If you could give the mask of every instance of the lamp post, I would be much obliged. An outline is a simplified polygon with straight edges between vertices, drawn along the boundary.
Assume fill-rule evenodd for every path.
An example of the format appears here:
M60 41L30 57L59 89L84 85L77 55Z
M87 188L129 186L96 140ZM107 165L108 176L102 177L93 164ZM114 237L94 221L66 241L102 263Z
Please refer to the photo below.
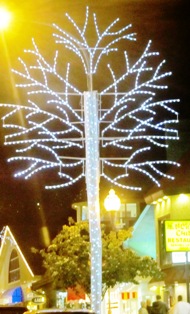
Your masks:
M104 206L106 210L106 211L110 212L112 220L112 228L114 225L114 221L112 213L114 213L120 209L121 203L121 202L118 196L116 195L114 190L112 189L110 189L109 193L105 199L104 202ZM108 290L108 314L110 314L112 313L111 308L111 302L110 291L110 287Z

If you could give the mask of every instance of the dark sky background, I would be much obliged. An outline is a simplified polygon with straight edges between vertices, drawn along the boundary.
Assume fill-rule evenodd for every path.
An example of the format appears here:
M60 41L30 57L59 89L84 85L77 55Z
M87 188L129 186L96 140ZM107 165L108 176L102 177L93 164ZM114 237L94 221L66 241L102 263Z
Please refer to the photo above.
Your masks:
M154 49L160 52L162 59L167 59L167 68L173 72L169 85L170 92L173 98L180 98L179 115L181 120L190 118L189 84L189 17L188 0L111 0L103 1L98 0L82 1L72 0L68 1L58 0L8 0L0 2L0 4L5 4L14 14L14 20L11 27L1 36L0 45L1 56L0 61L0 103L13 103L22 102L22 98L15 89L14 80L10 73L11 68L19 69L17 59L23 55L23 50L31 47L31 38L35 39L42 52L46 55L52 54L55 48L54 39L50 39L53 31L51 26L54 22L64 29L69 30L65 13L67 12L79 25L84 22L86 8L88 4L90 13L95 12L102 30L119 16L122 25L133 24L133 31L137 33L136 53L145 47L150 38L153 42ZM30 247L43 247L43 242L40 231L41 225L46 225L49 231L51 240L60 230L62 225L67 222L68 216L75 216L75 212L71 207L72 202L83 201L85 197L85 182L60 190L44 190L44 178L37 176L29 181L13 178L14 166L7 163L7 158L11 156L11 148L3 147L3 135L4 131L1 122L0 127L1 140L0 165L0 231L4 225L9 225L25 255L29 257ZM36 204L40 203L40 207Z

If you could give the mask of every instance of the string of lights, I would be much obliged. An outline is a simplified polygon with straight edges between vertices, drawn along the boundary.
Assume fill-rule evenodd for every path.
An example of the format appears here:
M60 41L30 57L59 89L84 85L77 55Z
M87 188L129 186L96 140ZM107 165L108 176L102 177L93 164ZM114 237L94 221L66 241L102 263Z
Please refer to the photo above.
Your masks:
M0 104L0 106L6 107L8 111L3 117L3 127L12 131L5 136L5 145L15 146L15 155L9 158L8 162L20 162L25 168L15 173L15 177L21 176L27 179L40 172L55 170L57 182L46 183L46 189L55 189L69 186L82 179L86 180L91 242L91 288L92 308L97 314L101 313L101 240L99 198L99 182L101 176L113 184L123 188L137 191L141 190L141 182L137 185L130 184L131 177L139 173L159 186L158 178L164 176L169 179L175 179L162 171L163 166L180 165L173 161L148 158L148 152L151 157L155 147L166 150L169 140L178 140L178 131L172 126L178 124L178 113L171 107L180 101L177 99L159 99L157 92L167 90L168 86L161 81L172 75L171 71L162 73L165 60L155 66L159 53L151 50L152 41L149 41L144 51L137 61L131 67L127 52L124 51L125 66L123 72L118 75L117 71L108 63L107 67L111 83L105 88L97 92L93 90L93 78L96 74L103 57L118 51L116 46L121 40L136 41L135 33L129 32L131 25L114 30L120 19L115 20L101 33L98 26L96 15L92 15L97 39L93 46L89 45L86 33L89 21L89 11L87 6L84 25L81 30L72 18L66 14L77 35L73 36L55 24L53 26L57 32L53 34L57 44L61 44L67 50L72 52L81 63L87 82L88 91L82 90L72 82L71 66L68 62L64 73L60 72L59 59L59 51L55 52L54 60L50 62L44 58L34 40L32 40L33 49L25 50L31 61L29 65L23 59L19 58L22 70L12 70L19 80L16 86L26 91L28 101L28 105L12 104ZM113 159L106 153L106 148L114 153ZM104 41L107 37L109 41L104 45ZM20 120L18 112L23 116ZM128 84L129 80L135 84ZM107 98L111 99L107 105Z

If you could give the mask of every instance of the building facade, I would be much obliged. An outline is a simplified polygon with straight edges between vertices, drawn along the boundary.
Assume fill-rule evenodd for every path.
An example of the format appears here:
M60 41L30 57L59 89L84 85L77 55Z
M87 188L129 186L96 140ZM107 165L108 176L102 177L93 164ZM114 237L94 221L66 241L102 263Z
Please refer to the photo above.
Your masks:
M32 302L35 296L35 295L31 288L32 283L39 279L39 276L35 276L32 271L19 246L9 227L5 226L1 233L0 259L0 305L22 305L29 306L29 308L36 308L35 303Z

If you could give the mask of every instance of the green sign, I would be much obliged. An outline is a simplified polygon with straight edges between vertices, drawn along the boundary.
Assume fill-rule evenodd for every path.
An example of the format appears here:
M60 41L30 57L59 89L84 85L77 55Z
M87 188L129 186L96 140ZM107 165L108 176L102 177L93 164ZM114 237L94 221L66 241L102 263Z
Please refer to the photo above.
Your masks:
M170 221L165 221L165 247L167 252L177 252L184 251L182 252L190 251L190 221L184 220L176 220L178 221L168 220Z

